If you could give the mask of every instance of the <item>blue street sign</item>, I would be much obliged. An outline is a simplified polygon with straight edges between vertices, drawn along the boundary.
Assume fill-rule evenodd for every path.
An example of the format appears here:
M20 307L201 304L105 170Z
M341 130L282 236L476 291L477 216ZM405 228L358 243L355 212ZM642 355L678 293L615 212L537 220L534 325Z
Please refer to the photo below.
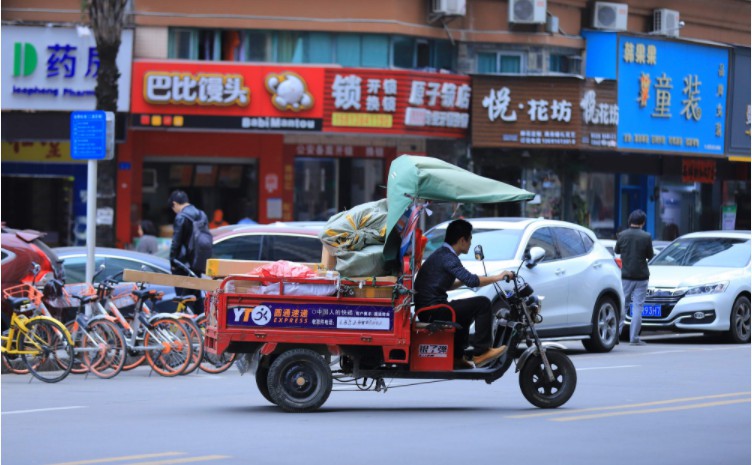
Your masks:
M71 154L71 158L81 160L104 160L107 155L107 126L106 113L103 111L76 111L71 113L70 136Z

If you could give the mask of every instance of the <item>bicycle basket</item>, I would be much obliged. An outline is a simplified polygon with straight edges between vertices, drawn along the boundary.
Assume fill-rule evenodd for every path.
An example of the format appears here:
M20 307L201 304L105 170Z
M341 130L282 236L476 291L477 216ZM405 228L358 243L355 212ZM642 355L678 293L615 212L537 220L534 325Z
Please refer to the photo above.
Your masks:
M137 289L137 285L130 283L122 283L117 285L116 285L111 294L111 302L119 309L135 305L137 300L136 296L132 292Z
M16 297L14 298L24 297L30 299L35 309L40 305L43 296L42 292L37 289L33 286L27 283L18 285L7 288L2 291L3 298ZM23 314L27 312L20 312Z

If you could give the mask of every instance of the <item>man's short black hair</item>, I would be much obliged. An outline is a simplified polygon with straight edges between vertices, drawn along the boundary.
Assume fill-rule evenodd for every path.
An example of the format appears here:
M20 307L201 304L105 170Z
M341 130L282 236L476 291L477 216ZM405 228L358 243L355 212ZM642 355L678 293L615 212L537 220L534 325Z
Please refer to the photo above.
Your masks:
M630 225L644 225L646 221L646 213L640 209L637 209L630 213L628 220Z
M189 203L188 195L184 191L180 190L174 190L170 195L168 199L168 206L171 207L173 206L173 201L180 205L184 204Z
M462 238L470 239L472 235L472 224L465 220L461 219L458 219L451 222L448 226L445 235L445 242L451 245L455 244Z
M149 220L141 220L140 225L145 236L146 235L156 235L156 228L153 222Z

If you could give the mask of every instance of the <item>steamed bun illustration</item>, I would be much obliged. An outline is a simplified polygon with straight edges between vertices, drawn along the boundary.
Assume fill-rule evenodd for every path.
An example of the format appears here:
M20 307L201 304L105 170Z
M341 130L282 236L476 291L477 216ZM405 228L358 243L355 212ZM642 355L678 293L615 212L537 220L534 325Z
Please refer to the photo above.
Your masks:
M311 109L314 102L313 96L308 92L307 85L301 76L293 72L286 71L279 74L269 74L265 81L267 89L271 95L271 101L276 108L282 111L286 111L290 110L296 112Z

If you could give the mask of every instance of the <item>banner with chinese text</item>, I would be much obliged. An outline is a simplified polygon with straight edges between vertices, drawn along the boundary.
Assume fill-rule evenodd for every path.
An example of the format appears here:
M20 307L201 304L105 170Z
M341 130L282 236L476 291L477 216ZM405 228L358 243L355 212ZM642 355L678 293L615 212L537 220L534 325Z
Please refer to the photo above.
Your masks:
M326 69L324 91L325 99L324 132L346 132L396 134L462 138L466 136L469 125L469 113L471 96L470 77L458 75L412 71L345 68L343 69Z
M476 147L541 148L572 149L577 148L599 150L615 147L616 127L619 121L619 110L616 104L615 81L603 81L599 84L595 81L569 77L543 77L481 76L473 76L473 111L472 145Z
M133 63L132 113L134 127L163 127L253 130L320 131L323 112L323 82L324 68L279 65L174 61L139 60Z
M619 149L723 155L724 150L729 63L729 49L686 42L620 35L618 43L618 101L621 112L617 144Z

